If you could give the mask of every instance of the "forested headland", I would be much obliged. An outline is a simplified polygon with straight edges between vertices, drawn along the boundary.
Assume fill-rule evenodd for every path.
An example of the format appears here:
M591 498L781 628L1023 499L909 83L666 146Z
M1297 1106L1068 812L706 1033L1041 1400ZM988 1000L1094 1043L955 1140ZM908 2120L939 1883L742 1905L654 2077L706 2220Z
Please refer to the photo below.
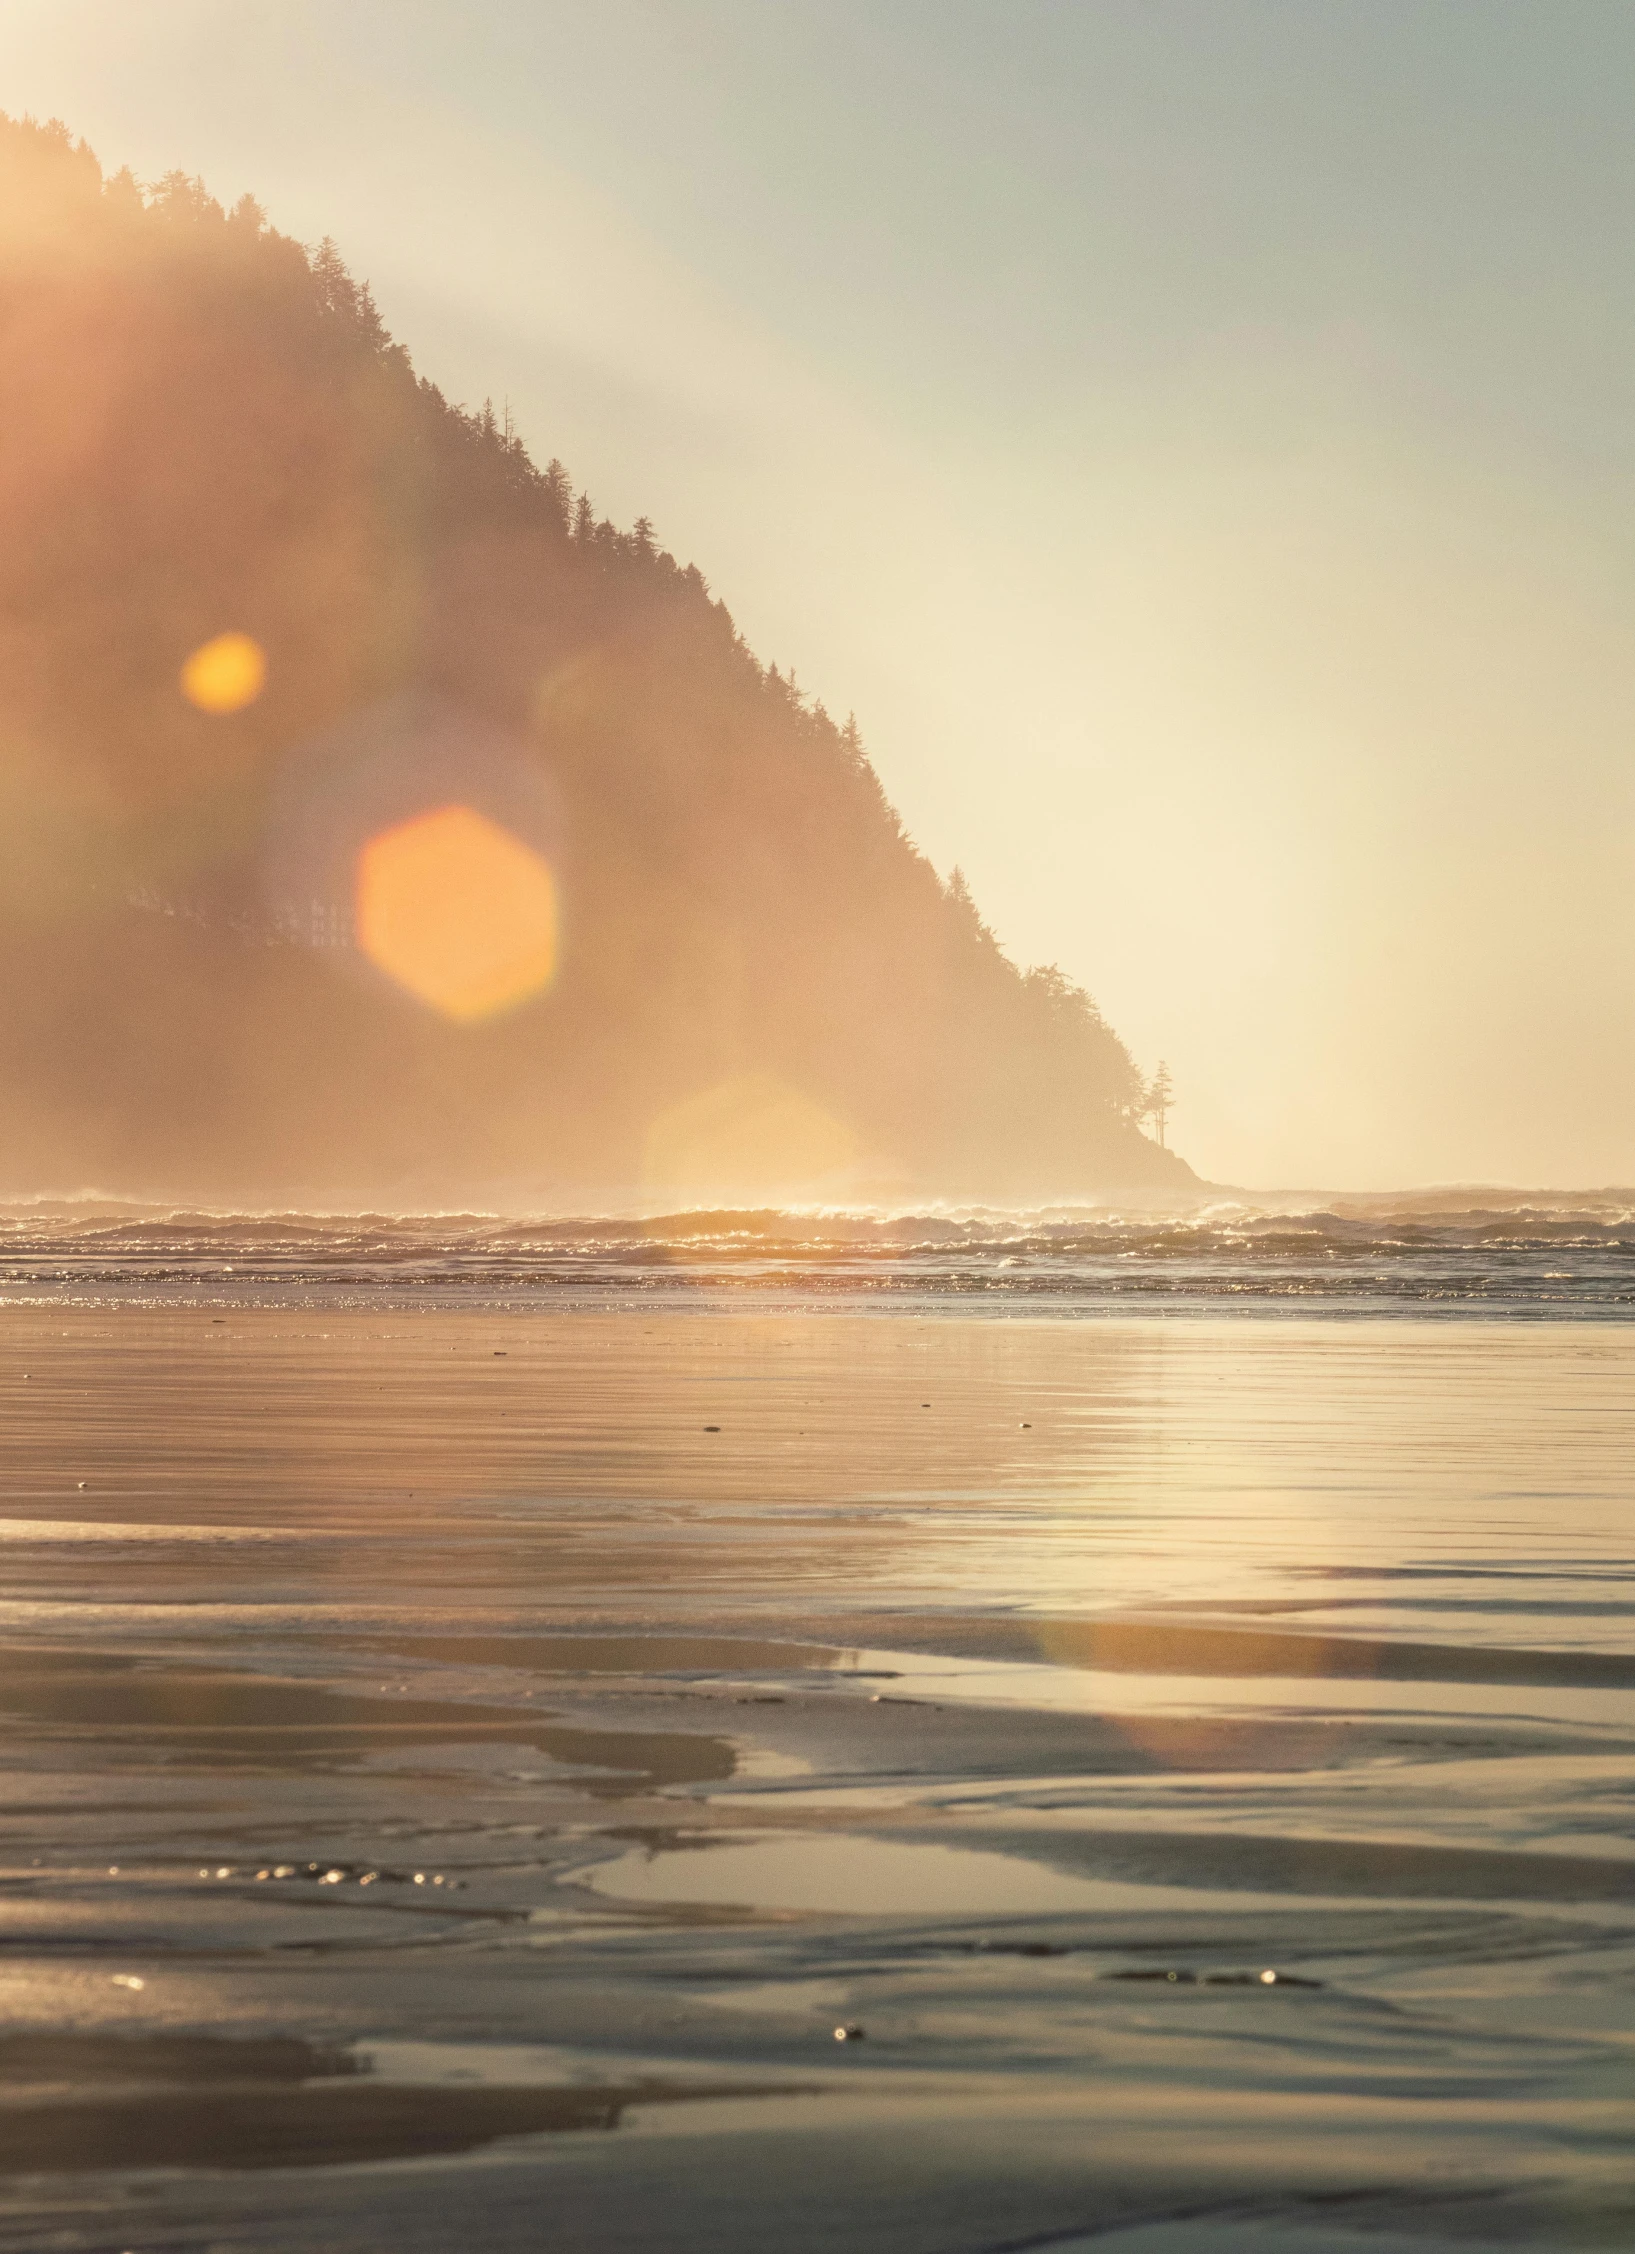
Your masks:
M330 243L312 251L276 231L250 198L225 211L195 179L111 176L60 126L0 120L0 1192L103 1188L210 1200L559 1203L605 1197L1060 1199L1192 1180L1147 1131L1154 1091L1086 994L1057 970L1010 962L959 877L940 879L888 804L859 736L751 653L697 568L666 553L646 521L615 529L554 460L540 467L504 417L454 405L416 371Z

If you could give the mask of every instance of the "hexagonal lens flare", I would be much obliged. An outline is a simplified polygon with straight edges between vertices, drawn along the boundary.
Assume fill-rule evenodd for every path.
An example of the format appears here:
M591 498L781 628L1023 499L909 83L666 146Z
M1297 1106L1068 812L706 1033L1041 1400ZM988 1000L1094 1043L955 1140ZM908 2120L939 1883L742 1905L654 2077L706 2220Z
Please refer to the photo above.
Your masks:
M264 650L251 636L240 632L226 632L193 650L181 669L180 684L184 695L198 709L214 716L228 715L244 708L261 696L268 669Z
M557 962L557 896L553 874L543 859L521 840L468 805L446 805L399 824L368 840L357 858L355 904L357 945L373 964L418 999L455 1022L471 1023L507 1011L549 985Z

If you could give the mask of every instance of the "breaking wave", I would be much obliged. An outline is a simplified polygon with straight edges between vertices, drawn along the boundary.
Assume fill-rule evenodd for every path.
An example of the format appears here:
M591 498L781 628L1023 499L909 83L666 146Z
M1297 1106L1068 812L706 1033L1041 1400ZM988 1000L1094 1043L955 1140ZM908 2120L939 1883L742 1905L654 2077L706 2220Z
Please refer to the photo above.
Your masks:
M849 1211L699 1210L637 1216L213 1212L83 1197L0 1208L0 1293L16 1297L340 1298L350 1303L487 1298L503 1301L750 1293L813 1300L976 1302L1019 1313L1032 1308L1357 1313L1404 1311L1615 1319L1635 1315L1635 1191L1576 1195L1443 1192L1404 1197L1222 1199L1182 1211L1057 1206L1040 1210Z

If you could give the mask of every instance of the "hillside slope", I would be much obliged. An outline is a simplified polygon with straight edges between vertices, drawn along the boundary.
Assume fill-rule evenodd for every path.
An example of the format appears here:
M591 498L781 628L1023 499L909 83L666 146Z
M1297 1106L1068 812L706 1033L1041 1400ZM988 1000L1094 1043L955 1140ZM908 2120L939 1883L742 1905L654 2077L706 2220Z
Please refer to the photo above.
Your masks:
M144 192L55 129L0 119L0 936L9 968L0 997L0 1186L13 1191L78 1183L206 1197L469 1201L625 1195L1060 1197L1191 1178L1139 1128L1146 1091L1128 1054L1085 995L1052 969L1022 973L1004 956L958 880L946 886L903 833L858 740L751 655L699 574L659 549L646 522L618 532L492 416L457 409L415 373L329 245L314 254L275 232L248 198L229 214L179 174Z

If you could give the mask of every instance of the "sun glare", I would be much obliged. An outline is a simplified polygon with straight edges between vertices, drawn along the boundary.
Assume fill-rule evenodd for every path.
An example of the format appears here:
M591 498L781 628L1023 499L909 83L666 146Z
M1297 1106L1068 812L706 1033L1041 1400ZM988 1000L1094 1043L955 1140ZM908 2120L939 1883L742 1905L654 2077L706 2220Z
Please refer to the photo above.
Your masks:
M432 1009L457 1022L475 1022L514 1007L550 984L557 958L557 898L552 871L533 849L470 806L448 805L414 818L372 837L359 854L356 875L356 930L359 948L380 970Z
M193 651L181 669L180 682L183 693L198 710L217 716L232 714L252 704L261 695L267 676L267 661L262 647L250 636L237 631L222 633Z
M740 1075L668 1108L651 1123L646 1142L644 1181L649 1188L675 1194L707 1195L746 1191L768 1195L793 1192L838 1174L858 1155L854 1133L821 1106L771 1073Z

